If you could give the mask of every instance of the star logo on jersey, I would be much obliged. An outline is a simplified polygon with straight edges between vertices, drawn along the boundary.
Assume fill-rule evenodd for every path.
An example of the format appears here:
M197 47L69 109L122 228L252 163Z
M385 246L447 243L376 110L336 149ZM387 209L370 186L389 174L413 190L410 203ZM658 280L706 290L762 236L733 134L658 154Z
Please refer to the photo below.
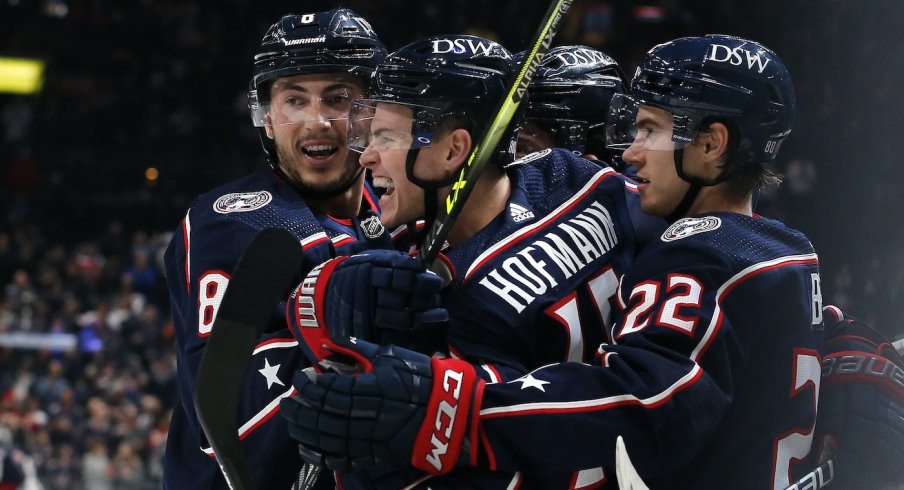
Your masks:
M274 385L272 384L277 384L281 386L285 386L285 384L277 377L277 373L281 364L272 365L274 366L269 365L269 360L265 357L265 367L259 370L259 371L265 378L267 382L267 388L269 389Z
M544 385L549 384L551 382L537 379L532 376L532 373L528 373L528 374L522 377L512 381L513 382L518 382L522 383L521 389L523 390L529 388L535 388L545 393Z
M213 205L213 210L218 213L225 214L236 212L245 212L257 210L269 204L272 200L272 195L267 191L256 191L258 192L235 193L227 194L220 197Z
M712 231L718 229L721 225L721 220L717 217L708 216L706 217L692 217L681 219L673 224L662 234L661 239L667 242L682 239L697 234Z
M519 223L526 220L531 219L535 217L534 213L530 210L514 202L510 204L510 213L512 218L514 222Z

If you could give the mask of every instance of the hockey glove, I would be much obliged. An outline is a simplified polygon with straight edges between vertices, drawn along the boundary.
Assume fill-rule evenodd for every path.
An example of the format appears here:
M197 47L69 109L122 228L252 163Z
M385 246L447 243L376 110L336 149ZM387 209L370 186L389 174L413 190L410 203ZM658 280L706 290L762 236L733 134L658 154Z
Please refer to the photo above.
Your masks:
M358 255L334 258L313 269L290 296L287 310L288 322L295 336L308 358L321 369L335 367L333 356L343 350L335 348L334 340L353 337L381 344L393 343L430 353L444 346L442 341L444 329L448 321L448 312L441 307L439 293L442 287L442 279L426 270L421 261L398 252L386 250L373 250ZM360 364L361 359L354 359L354 364Z
M419 353L390 345L379 346L363 341L338 341L342 348L355 351L359 356L370 360L373 371L357 375L346 375L334 373L316 374L310 368L296 373L293 382L298 392L296 396L281 400L281 413L288 421L290 435L299 442L301 455L306 461L338 471L353 469L381 468L396 469L411 466L432 474L444 474L460 463L476 465L476 439L476 421L484 386L471 365L461 360L431 358Z
M826 337L814 448L821 451L820 461L831 457L835 462L835 479L831 488L847 489L898 488L904 481L904 416L904 362L884 336L861 322L844 316L837 307L827 307L824 311Z

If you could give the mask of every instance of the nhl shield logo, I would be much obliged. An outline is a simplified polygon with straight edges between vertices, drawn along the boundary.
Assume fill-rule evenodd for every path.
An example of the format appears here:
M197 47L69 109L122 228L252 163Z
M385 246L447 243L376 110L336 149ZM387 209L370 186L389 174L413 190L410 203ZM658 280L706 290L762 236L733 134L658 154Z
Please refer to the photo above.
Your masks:
M661 237L662 241L673 241L681 239L697 234L712 231L718 229L721 225L721 220L717 217L708 216L706 217L693 217L681 219L673 224L665 231Z
M377 216L371 216L361 221L360 226L361 229L366 238L371 239L377 239L386 231L384 226Z
M259 209L269 204L272 200L272 195L267 191L256 191L258 192L233 193L221 196L213 205L213 210L218 213L225 214L236 212L246 212Z

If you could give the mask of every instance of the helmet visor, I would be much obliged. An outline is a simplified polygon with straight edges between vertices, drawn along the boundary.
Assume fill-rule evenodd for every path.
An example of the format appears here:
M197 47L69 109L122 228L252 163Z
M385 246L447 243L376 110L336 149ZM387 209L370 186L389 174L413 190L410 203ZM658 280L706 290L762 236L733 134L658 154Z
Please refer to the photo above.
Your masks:
M301 91L286 91L276 94L272 100L261 102L256 91L250 94L249 106L254 127L274 126L292 124L301 124L313 122L342 120L346 120L355 97L347 87L338 87L315 96Z
M606 146L611 149L624 151L632 146L646 150L670 151L679 149L693 141L693 138L675 132L675 117L669 112L660 108L642 104L637 100L626 94L615 94L612 99L606 122Z
M349 149L361 153L369 148L373 150L404 150L428 147L432 144L436 123L442 114L438 108L397 102L391 102L369 99L357 99L350 109L347 139Z

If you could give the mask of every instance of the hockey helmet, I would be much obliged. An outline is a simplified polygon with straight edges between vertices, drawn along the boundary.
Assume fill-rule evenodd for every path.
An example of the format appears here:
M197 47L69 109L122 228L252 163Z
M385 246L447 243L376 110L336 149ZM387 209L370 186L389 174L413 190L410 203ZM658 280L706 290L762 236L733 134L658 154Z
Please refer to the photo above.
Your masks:
M606 120L610 102L614 94L625 92L627 87L626 78L616 61L603 52L581 45L555 47L545 55L530 84L527 114L527 120L551 136L556 146L567 148L578 152L601 153L603 141L588 148L588 136L591 131L602 127ZM523 59L524 51L515 55L517 61Z
M248 96L250 112L254 126L260 128L265 126L270 108L270 87L273 81L279 78L305 74L343 72L360 76L366 87L373 71L386 55L386 49L368 22L350 9L338 8L327 11L297 15L293 14L283 16L268 29L255 53L253 65L253 76L250 82ZM271 165L275 167L275 149L261 128L261 140ZM347 106L337 117L347 118Z
M416 41L390 54L374 73L370 90L370 99L355 101L351 111L349 129L349 146L356 151L363 151L372 141L369 122L379 104L395 104L410 109L413 118L411 134L396 140L396 144L414 149L430 146L439 123L454 115L466 122L465 126L476 137L475 132L488 125L495 115L495 109L506 95L509 82L514 78L516 66L510 51L494 41L470 35L441 35ZM519 112L496 148L504 161L511 161L514 153L514 136L524 112Z
M636 133L634 122L638 105L643 104L664 109L673 115L674 127L669 145L675 150L693 141L705 120L714 119L734 125L739 133L737 164L766 163L774 159L782 142L791 131L795 110L795 96L792 80L786 67L775 53L757 42L726 35L709 35L702 37L686 37L655 46L645 56L631 81L630 96L614 96L607 124L607 142L611 147L624 149L631 144ZM727 167L723 175L729 174L733 169Z

